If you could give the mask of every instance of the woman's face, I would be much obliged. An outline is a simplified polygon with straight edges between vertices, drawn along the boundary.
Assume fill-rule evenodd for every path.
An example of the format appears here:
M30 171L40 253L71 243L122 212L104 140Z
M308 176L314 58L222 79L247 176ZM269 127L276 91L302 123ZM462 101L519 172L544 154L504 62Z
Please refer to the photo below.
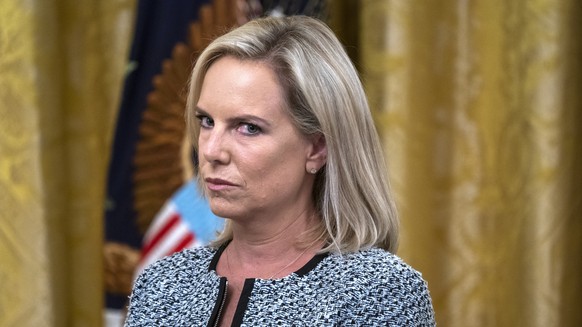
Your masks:
M314 150L313 142L297 130L285 110L282 91L275 74L270 67L259 61L244 61L228 56L220 59L211 65L204 79L199 100L197 104L196 115L200 122L199 149L199 171L205 186L212 211L219 216L238 220L250 217L269 217L274 218L278 215L298 217L310 205L314 176L307 173Z

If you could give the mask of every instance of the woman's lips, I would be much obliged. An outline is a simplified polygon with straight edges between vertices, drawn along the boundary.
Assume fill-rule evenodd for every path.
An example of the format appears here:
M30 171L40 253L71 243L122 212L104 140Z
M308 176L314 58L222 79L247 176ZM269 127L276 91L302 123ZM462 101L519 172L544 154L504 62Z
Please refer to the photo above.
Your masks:
M211 191L219 191L231 188L237 185L228 181L217 178L206 178L205 180L207 188Z

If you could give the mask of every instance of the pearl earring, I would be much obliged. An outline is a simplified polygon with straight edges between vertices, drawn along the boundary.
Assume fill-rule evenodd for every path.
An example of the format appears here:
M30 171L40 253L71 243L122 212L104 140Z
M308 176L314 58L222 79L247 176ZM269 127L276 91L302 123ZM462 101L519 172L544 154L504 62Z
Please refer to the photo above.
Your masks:
M312 174L316 174L317 173L317 169L313 168L310 170L311 175Z

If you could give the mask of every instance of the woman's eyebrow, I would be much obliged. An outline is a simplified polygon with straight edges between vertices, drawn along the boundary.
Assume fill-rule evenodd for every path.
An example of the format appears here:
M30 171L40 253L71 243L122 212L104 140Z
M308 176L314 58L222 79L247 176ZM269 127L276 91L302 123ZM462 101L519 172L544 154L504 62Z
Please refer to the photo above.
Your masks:
M262 124L266 127L271 127L272 123L265 119L261 117L255 115L249 114L243 114L239 115L230 117L226 120L229 123L237 123L243 121L245 121L258 122ZM195 114L198 115L202 115L210 117L212 117L212 115L211 115L203 109L197 106L196 106L195 110Z
M229 121L238 122L245 121L258 122L262 124L266 127L272 126L271 125L271 123L267 120L261 117L255 115L247 114L243 114L241 115L235 116L228 119Z
M208 113L203 109L197 106L195 108L195 114L207 115L208 117Z

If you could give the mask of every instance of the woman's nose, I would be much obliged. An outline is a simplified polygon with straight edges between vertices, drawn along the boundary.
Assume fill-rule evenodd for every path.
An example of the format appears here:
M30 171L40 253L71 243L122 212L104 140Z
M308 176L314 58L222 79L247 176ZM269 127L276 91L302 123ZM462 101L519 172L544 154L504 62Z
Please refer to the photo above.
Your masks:
M229 156L227 151L228 145L227 137L224 132L214 128L210 130L201 131L199 142L199 150L206 162L218 164L223 164L228 163Z

